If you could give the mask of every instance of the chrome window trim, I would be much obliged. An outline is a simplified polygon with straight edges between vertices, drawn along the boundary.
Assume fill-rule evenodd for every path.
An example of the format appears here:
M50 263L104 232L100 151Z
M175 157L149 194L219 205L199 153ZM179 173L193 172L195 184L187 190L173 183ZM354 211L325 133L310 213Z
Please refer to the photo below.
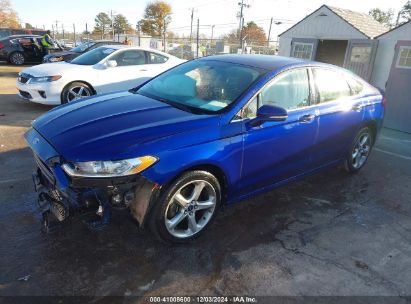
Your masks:
M237 122L247 120L251 118L243 118L242 116L242 112L261 92L267 86L279 76L284 73L295 70L300 69L307 69L308 74L310 83L310 105L308 106L298 108L289 110L286 112L292 113L298 111L316 107L326 105L344 100L352 101L360 96L363 92L366 85L363 80L357 78L352 76L348 73L342 70L336 69L331 67L314 65L307 65L309 66L297 67L292 67L281 72L269 81L257 92L252 96L249 100L233 117L229 122ZM325 102L322 103L316 102L318 91L315 80L313 70L317 68L329 70L336 72L346 79L347 77L351 77L355 80L360 82L363 87L360 93L343 97ZM348 86L352 92L351 86L349 84L347 80L346 81ZM239 116L242 118L237 119L233 119L237 116Z

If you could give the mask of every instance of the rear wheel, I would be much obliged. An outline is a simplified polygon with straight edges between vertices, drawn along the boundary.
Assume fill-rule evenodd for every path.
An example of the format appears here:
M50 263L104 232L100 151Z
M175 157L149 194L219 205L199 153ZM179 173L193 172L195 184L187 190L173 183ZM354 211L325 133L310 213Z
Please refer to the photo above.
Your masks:
M345 163L345 167L348 172L358 172L365 164L370 154L373 143L373 133L369 127L363 127L359 132L354 140L350 150L346 157Z
M84 83L80 82L74 82L65 87L64 91L63 89L62 98L62 103L66 103L80 99L90 96L94 94L92 90L89 86Z
M25 58L22 52L14 52L10 55L9 59L10 63L14 65L23 65L25 62Z
M149 219L151 231L162 241L176 243L181 243L189 241L197 237L206 230L217 214L221 200L221 194L220 185L217 179L211 173L204 171L192 171L184 174L169 186L160 197L160 199L156 202Z

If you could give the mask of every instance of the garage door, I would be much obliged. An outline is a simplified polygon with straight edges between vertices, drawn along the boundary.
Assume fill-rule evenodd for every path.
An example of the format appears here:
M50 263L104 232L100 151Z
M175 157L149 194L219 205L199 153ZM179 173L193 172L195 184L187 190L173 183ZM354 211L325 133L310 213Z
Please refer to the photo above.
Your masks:
M411 133L411 41L398 41L395 50L395 55L392 64L389 77L386 88L387 104L386 117L385 115L384 125L389 128Z
M377 48L378 40L361 39L355 39L349 41L346 53L343 67L355 73L364 79L368 81L370 80L375 57Z

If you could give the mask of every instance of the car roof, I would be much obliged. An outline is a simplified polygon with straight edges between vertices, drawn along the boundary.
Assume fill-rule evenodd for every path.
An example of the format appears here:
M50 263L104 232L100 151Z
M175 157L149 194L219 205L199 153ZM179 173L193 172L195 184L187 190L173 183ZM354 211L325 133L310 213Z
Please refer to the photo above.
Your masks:
M41 35L25 34L19 34L17 35L12 35L4 37L1 38L1 40L11 39L15 38L28 37L42 37Z
M314 62L310 61L297 58L286 57L273 55L239 54L227 54L225 55L221 55L209 56L201 58L200 60L214 60L246 65L267 70L275 70L282 67L292 65L294 66L299 65L308 65Z
M106 47L111 48L116 50L129 49L141 50L145 51L158 53L165 56L171 57L175 57L175 56L162 52L156 49L148 48L146 47L132 46L121 44L117 45L103 45L99 47Z
M103 43L108 43L123 44L121 43L116 41L108 40L93 40L88 42Z

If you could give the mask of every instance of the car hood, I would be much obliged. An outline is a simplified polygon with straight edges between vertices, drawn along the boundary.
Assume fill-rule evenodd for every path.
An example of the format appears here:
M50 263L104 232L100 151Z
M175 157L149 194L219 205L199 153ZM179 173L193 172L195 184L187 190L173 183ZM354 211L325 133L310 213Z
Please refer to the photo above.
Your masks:
M30 74L31 75L35 77L47 76L62 75L70 70L86 68L90 68L90 66L84 65L78 65L72 64L65 62L57 62L53 63L46 63L34 66L23 70L22 73Z
M219 115L198 115L178 109L162 102L137 94L126 92L119 92L85 99L55 108L34 121L33 126L56 150L67 161L109 160L136 157L140 153L154 151L151 149L173 149L177 142L169 139L174 136L181 138L181 133L199 130L205 133L207 128L217 128L219 120ZM167 140L167 147L158 142L163 139Z

